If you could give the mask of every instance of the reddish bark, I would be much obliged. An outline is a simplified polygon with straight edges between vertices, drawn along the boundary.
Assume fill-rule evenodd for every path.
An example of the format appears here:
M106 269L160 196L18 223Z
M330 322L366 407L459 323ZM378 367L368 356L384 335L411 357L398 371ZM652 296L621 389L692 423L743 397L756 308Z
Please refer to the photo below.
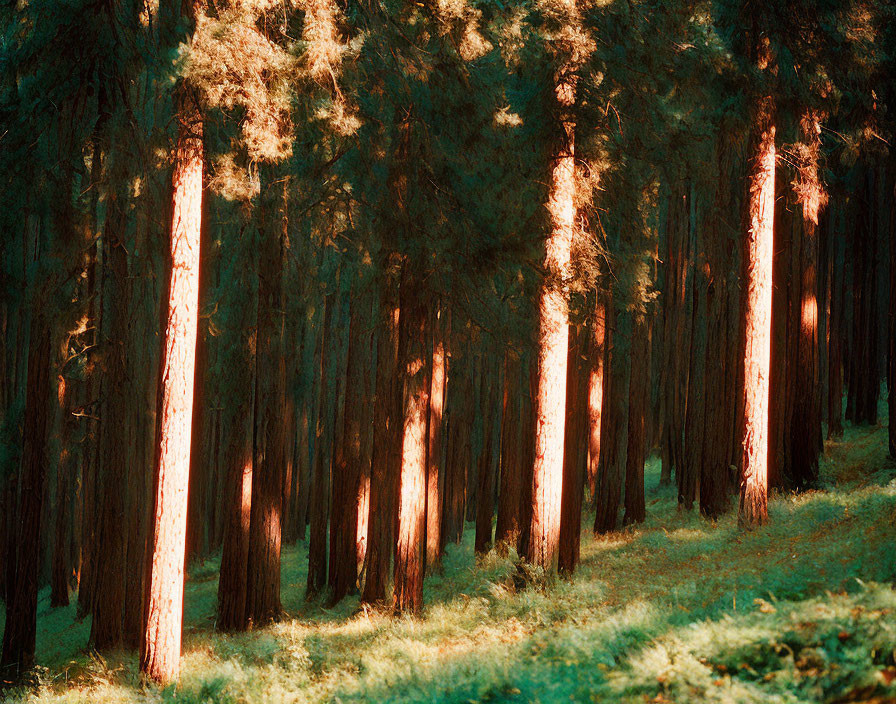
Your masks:
M745 292L743 310L745 336L744 377L744 422L739 521L744 528L760 525L767 521L768 468L768 417L772 292L772 262L774 247L775 141L774 102L769 96L759 100L755 116L749 157L748 226L745 235L744 264Z
M794 371L794 404L790 427L791 463L791 476L797 488L807 488L817 483L819 454L822 448L821 431L821 404L818 350L819 343L818 334L819 309L817 276L818 258L818 234L819 214L823 204L824 194L818 179L818 161L820 153L820 124L817 116L811 113L803 116L800 127L807 155L801 171L802 187L802 236L800 244L798 280L799 287L796 332L796 365Z
M441 463L443 416L445 395L446 355L443 330L445 330L444 315L438 316L433 320L433 335L431 373L431 380L427 426L428 442L427 454L426 527L426 561L427 569L437 568L441 559L441 511L442 505L441 482Z
M588 416L586 409L590 388L590 378L584 361L587 357L589 328L570 324L569 336L564 445L563 483L561 501L560 532L558 551L558 571L562 574L571 575L579 563L586 453L587 447L585 429Z
M604 413L602 418L601 459L596 500L594 532L600 534L616 531L618 524L618 515L622 494L625 472L629 417L632 331L632 314L627 311L614 311L612 301L607 301L607 330L605 341L608 351L608 366L607 383L604 390Z
M400 365L404 386L404 403L399 497L398 506L398 529L394 571L394 589L393 606L396 611L417 612L423 607L423 582L425 569L426 489L426 451L427 445L426 420L429 403L429 365L426 352L426 307L410 289L410 282L402 280L400 339L399 346L402 351Z
M394 448L400 437L396 431L400 414L400 389L395 389L398 366L400 310L395 292L395 282L390 279L382 283L380 313L383 323L380 330L377 349L376 394L374 401L374 421L367 551L362 602L370 604L386 604L388 579L393 545L393 518L396 465Z
M172 222L170 244L170 270L159 402L158 441L145 586L144 626L140 651L140 671L150 678L164 684L176 679L179 672L183 599L184 557L195 363L195 348L198 319L198 289L203 167L202 115L192 96L182 89L178 94L177 111L180 127L174 163Z
M538 304L537 391L534 402L536 419L532 490L532 504L527 559L533 565L549 570L556 568L560 528L569 325L564 279L569 275L576 214L575 149L575 124L572 112L576 98L575 74L568 68L558 76L555 91L556 104L561 113L561 136L552 159L551 187L547 206L551 221L551 231L546 243L544 266L547 276L541 287Z
M601 453L601 429L603 404L606 319L606 313L603 294L597 293L595 307L590 328L592 337L588 355L590 363L588 383L589 387L588 404L588 482L589 492L593 500L596 494L598 470Z

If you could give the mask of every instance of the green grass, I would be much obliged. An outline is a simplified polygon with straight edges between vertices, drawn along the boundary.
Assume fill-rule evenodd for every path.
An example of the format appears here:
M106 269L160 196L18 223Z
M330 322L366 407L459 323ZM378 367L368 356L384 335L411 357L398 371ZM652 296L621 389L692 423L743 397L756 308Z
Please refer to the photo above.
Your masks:
M849 429L843 441L829 444L822 468L823 489L800 495L778 495L770 503L770 525L746 534L738 530L733 512L714 524L677 509L673 490L657 488L659 468L654 460L647 468L648 519L645 525L596 540L583 534L581 568L574 578L520 591L513 588L513 560L492 554L477 563L472 556L472 529L446 554L443 573L426 579L426 610L419 620L360 610L355 597L330 610L303 601L306 555L304 545L284 551L282 593L288 619L264 629L231 637L213 632L217 561L212 559L192 572L187 586L182 676L178 687L161 690L139 684L134 653L121 653L104 660L83 652L90 625L74 621L74 608L49 609L47 593L40 598L38 635L39 687L12 697L13 702L316 702L541 702L564 701L643 702L896 702L896 464L886 459L885 429Z

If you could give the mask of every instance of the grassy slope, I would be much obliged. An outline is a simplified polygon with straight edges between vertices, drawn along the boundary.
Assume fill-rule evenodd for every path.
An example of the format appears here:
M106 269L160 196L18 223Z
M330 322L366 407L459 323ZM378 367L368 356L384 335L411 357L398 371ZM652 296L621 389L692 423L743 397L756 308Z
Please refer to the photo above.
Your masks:
M46 593L40 599L38 647L41 687L14 701L65 702L171 701L220 702L388 701L825 702L896 702L896 466L885 459L885 430L850 429L843 442L829 445L822 471L827 489L798 496L779 496L770 503L770 526L745 535L738 530L733 514L715 524L676 511L674 491L657 489L658 466L648 466L648 522L642 527L599 540L583 537L583 565L576 578L518 592L511 585L512 562L492 555L477 565L472 558L471 530L462 545L449 548L444 573L426 580L426 612L420 620L357 611L356 597L330 611L303 601L306 553L302 546L283 553L283 596L290 618L272 627L239 636L216 635L213 628L217 562L212 560L192 572L187 591L183 669L180 686L163 691L140 687L133 653L103 660L81 653L90 626L74 622L74 608L50 610Z

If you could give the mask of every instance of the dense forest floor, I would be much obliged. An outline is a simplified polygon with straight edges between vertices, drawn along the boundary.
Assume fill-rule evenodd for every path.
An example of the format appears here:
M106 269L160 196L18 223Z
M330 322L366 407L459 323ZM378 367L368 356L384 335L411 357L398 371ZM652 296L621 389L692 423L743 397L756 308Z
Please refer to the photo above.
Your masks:
M462 545L449 547L442 574L426 579L426 610L419 620L358 611L357 596L332 610L303 602L307 553L303 545L285 550L283 558L283 598L288 617L272 627L236 636L218 635L213 625L218 563L214 559L192 569L186 589L184 658L180 686L162 691L140 687L134 653L104 659L83 652L90 624L75 621L75 607L50 610L48 593L41 594L38 627L39 687L10 701L183 701L187 702L384 701L829 702L896 702L896 463L886 458L886 430L879 428L850 428L841 442L828 443L822 469L824 488L801 495L777 495L769 504L769 526L745 535L738 530L733 512L715 524L677 510L673 489L658 487L658 462L648 465L648 520L646 525L594 541L588 529L583 535L581 568L574 578L520 591L513 589L513 561L493 554L475 563L470 529Z

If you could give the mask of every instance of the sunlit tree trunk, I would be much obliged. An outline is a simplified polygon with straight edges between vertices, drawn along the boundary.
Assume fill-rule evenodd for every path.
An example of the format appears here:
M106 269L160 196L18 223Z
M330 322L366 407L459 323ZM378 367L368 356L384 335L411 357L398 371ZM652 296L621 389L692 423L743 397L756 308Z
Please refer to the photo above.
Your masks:
M822 448L821 431L821 395L818 354L819 350L818 330L819 312L817 278L819 213L824 204L824 195L818 173L818 163L821 147L819 117L809 111L801 117L802 148L804 152L800 172L801 185L800 192L802 208L802 234L799 259L799 296L797 352L797 362L794 371L795 394L790 436L791 452L791 473L795 484L799 489L811 486L818 480L818 457Z
M768 463L768 424L772 289L772 262L774 245L775 145L775 105L771 96L760 98L755 112L749 157L748 226L745 234L743 315L745 332L743 460L741 474L739 521L744 528L760 525L767 521Z
M398 508L398 529L394 573L394 607L396 611L418 612L423 606L423 583L425 567L425 551L426 452L428 441L426 430L430 383L426 346L426 305L419 300L419 293L409 290L410 283L406 278L402 283L400 335L399 347L402 351L399 370L404 386L404 405L401 448L402 448Z
M427 569L438 568L441 558L441 530L442 496L441 461L446 372L445 323L443 311L432 319L433 335L431 371L431 382L429 395L428 428L426 512L426 561Z
M369 524L369 517L373 445L374 403L376 392L376 375L373 370L377 343L377 333L374 329L366 338L365 367L368 371L364 379L364 401L362 405L361 440L361 460L357 506L356 557L359 575L366 559ZM372 325L377 307L371 304L366 312L368 325Z
M591 323L591 343L588 356L590 363L588 383L588 484L590 496L594 499L597 487L598 468L601 454L601 431L603 404L605 352L606 314L603 295L599 292L596 296L595 307Z
M7 562L7 593L2 652L0 656L0 679L15 680L33 666L35 653L42 504L46 479L46 447L49 424L50 399L51 327L39 304L34 307L31 317L23 430L23 445L18 487L14 487L10 503L14 518L13 529L8 541Z
M170 271L159 394L158 439L145 589L144 626L140 651L140 671L151 679L164 683L177 679L179 671L183 598L184 558L195 364L195 349L198 319L199 265L203 168L203 133L202 116L194 97L181 87L177 97L177 115L180 125L174 164L172 221L170 245Z
M551 571L556 567L560 528L569 325L564 279L569 276L576 214L575 151L575 122L571 114L577 97L574 72L566 70L557 77L555 92L557 106L561 113L561 137L554 154L548 208L551 221L551 231L546 243L545 269L546 278L541 287L538 307L539 329L538 336L535 447L532 483L532 503L527 560L532 564Z

